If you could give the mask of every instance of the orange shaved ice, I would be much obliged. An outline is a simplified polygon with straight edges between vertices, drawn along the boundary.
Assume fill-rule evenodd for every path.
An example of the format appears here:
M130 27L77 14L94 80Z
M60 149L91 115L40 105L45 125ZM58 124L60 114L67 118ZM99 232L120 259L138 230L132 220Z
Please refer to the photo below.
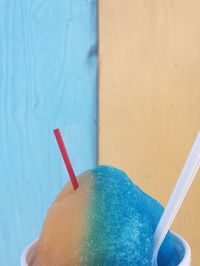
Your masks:
M92 178L90 172L86 172L77 177L79 188L74 192L71 182L66 185L56 198L49 210L45 221L39 241L36 253L36 257L33 266L62 266L70 265L77 266L81 264L81 248L84 236L87 229L87 214L86 210L88 206L88 201L90 196L92 185Z

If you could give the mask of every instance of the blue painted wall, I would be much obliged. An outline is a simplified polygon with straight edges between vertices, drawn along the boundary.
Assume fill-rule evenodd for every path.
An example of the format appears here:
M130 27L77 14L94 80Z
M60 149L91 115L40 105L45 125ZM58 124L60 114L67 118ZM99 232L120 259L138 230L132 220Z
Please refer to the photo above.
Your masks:
M24 247L39 234L44 217L48 207L61 188L68 179L52 130L57 127L61 129L72 163L77 174L84 170L95 166L97 159L97 147L96 143L97 129L97 7L96 0L50 0L46 1L34 0L0 0L0 262L1 266L12 266L19 265L20 256Z

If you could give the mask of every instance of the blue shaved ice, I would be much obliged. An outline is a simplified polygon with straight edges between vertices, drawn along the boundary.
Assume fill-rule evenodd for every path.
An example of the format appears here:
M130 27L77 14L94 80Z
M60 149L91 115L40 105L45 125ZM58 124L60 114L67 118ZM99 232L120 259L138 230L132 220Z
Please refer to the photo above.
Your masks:
M151 261L153 253L153 235L157 224L163 211L162 205L146 194L130 180L124 172L115 168L108 166L100 166L91 171L94 184L90 200L90 207L88 211L88 234L84 242L84 255L82 261L82 265L89 266L146 266L151 265ZM158 258L158 265L167 266L175 266L179 264L182 259L184 251L181 243L169 232L160 250Z

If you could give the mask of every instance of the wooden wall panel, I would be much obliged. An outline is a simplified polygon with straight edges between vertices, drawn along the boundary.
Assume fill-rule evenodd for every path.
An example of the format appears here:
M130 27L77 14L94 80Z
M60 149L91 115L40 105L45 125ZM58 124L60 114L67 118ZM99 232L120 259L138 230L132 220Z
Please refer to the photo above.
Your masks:
M200 128L200 18L199 14L200 2L196 0L170 1L122 0L101 0L99 4L99 54L100 58L99 119L99 162L114 165L124 169L140 187L166 205L167 200L179 174L182 166L197 132ZM187 239L192 247L193 259L193 265L199 266L200 256L200 233L199 229L200 211L200 186L199 173L181 210L174 224L173 228Z
M26 245L40 234L41 227L49 206L58 192L69 179L53 134L53 128L60 127L76 174L95 166L97 162L97 148L96 144L97 126L96 94L97 90L97 4L96 0L36 1L27 0L17 1L0 0L0 266L20 266L20 256Z

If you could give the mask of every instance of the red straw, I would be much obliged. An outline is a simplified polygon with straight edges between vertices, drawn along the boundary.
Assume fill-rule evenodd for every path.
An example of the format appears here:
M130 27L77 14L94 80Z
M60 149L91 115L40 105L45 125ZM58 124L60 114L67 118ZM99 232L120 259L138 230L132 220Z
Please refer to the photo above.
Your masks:
M55 136L60 150L66 167L68 171L70 178L74 189L75 191L78 187L79 186L73 169L71 163L65 146L59 129L54 129L54 134Z

